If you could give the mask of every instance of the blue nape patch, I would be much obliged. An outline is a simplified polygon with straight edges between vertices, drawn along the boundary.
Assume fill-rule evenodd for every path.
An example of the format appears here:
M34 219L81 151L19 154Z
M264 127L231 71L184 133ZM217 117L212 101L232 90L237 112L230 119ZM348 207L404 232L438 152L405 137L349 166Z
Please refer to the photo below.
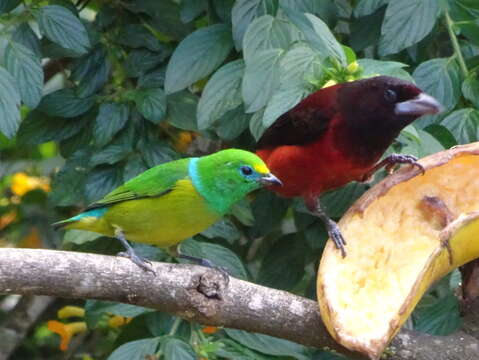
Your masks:
M98 218L104 215L108 209L105 207L101 208L99 208L90 210L79 214L71 218L71 220L81 220L82 218L89 217L96 217Z

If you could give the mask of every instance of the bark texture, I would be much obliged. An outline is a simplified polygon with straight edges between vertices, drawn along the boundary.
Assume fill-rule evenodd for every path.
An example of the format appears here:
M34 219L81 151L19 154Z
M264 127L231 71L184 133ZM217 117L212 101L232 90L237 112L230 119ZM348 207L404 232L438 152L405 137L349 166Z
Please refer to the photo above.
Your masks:
M335 342L328 334L321 320L316 302L284 291L276 290L233 278L226 284L223 276L214 270L192 265L160 263L152 263L156 274L144 272L126 258L52 250L0 248L0 294L43 295L70 298L95 299L122 302L156 309L176 315L188 320L210 325L222 326L266 334L321 348L328 347L352 358L362 359L358 353L352 353ZM467 326L468 331L446 337L430 336L403 330L392 343L390 360L430 360L434 353L434 360L452 359L479 360L479 333L472 331L478 326Z

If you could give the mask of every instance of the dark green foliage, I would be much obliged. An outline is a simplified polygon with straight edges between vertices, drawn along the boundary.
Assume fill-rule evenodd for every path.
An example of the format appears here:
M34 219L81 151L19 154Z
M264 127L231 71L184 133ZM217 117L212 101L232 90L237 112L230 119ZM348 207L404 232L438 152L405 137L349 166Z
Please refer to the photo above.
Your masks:
M413 81L444 104L445 113L425 117L406 128L387 152L401 152L421 156L479 139L479 2L475 0L338 0L157 0L91 1L83 12L71 2L54 0L36 1L0 0L1 42L5 47L0 69L0 169L2 177L23 170L35 162L34 172L53 177L47 207L44 196L39 203L49 213L26 217L32 203L20 211L20 226L7 234L24 234L28 221L46 222L68 216L150 167L186 156L197 156L227 146L253 150L255 141L273 121L330 80L341 82L382 74ZM327 235L321 223L308 214L302 202L283 199L265 190L236 206L231 215L182 245L183 253L206 258L228 269L234 276L313 298L315 293L315 272ZM141 359L155 353L166 359L333 359L339 356L323 351L312 352L302 346L268 336L229 329L205 335L199 327L172 316L129 305L89 301L85 304L87 325L97 334L86 338L73 357L87 352L90 341L95 359ZM460 325L458 303L449 281L427 294L412 316L415 329L441 335L452 332ZM89 233L68 231L62 247L78 251L114 254L122 249L116 241ZM329 215L338 219L370 185L352 184L324 195L321 200ZM135 245L137 252L153 260L174 261L166 252L149 246ZM123 328L105 330L105 319L114 314L135 318ZM98 348L100 332L109 339ZM0 217L11 207L0 205ZM55 359L54 350L48 348L48 358ZM43 155L53 145L53 154Z

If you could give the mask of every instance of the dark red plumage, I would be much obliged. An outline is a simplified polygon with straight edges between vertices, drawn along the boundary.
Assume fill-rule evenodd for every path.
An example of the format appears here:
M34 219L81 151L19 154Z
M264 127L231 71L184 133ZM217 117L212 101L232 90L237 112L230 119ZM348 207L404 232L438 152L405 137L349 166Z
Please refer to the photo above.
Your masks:
M277 119L258 142L257 153L266 163L269 168L285 185L270 188L284 197L303 197L309 209L314 212L319 212L324 221L331 222L319 208L318 197L322 192L342 186L354 180L361 181L374 169L381 156L403 128L422 115L440 112L440 105L436 100L425 94L412 83L386 76L377 77L339 84L320 90L310 95L289 111ZM403 162L411 162L410 156Z

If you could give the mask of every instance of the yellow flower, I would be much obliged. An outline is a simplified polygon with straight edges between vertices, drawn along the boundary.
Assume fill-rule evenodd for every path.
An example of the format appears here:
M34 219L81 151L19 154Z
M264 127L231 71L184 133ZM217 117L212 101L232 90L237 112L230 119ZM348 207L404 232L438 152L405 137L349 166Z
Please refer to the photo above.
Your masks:
M6 227L14 221L15 221L17 217L17 213L15 210L9 211L11 212L6 213L0 217L0 230L1 230Z
M38 228L34 226L35 227L32 227L29 233L22 239L18 245L19 248L32 248L30 249L38 248L42 248L43 244L39 235L39 233Z
M15 195L22 196L26 193L32 190L37 189L41 189L46 192L50 192L50 187L49 182L47 178L29 176L22 172L13 174L12 181L11 190Z
M74 322L67 324L54 320L48 321L47 326L49 330L61 336L60 350L65 351L67 350L72 337L78 333L82 333L87 331L87 327L85 322Z
M57 311L57 315L59 319L64 319L72 317L84 317L85 315L85 311L83 308L76 306L66 306Z
M348 65L346 69L349 74L353 74L359 69L359 65L356 60Z
M111 317L108 322L109 327L113 328L117 328L127 324L133 319L130 317L124 317L119 315L115 315Z
M195 134L191 132L185 131L180 131L174 143L174 147L177 151L182 152L186 152L189 146L193 140L195 136Z
M324 88L329 87L337 84L337 82L333 80L329 80L321 87Z
M203 327L203 329L201 331L206 334L213 334L217 332L218 331L218 327L212 326L205 326L207 327Z

